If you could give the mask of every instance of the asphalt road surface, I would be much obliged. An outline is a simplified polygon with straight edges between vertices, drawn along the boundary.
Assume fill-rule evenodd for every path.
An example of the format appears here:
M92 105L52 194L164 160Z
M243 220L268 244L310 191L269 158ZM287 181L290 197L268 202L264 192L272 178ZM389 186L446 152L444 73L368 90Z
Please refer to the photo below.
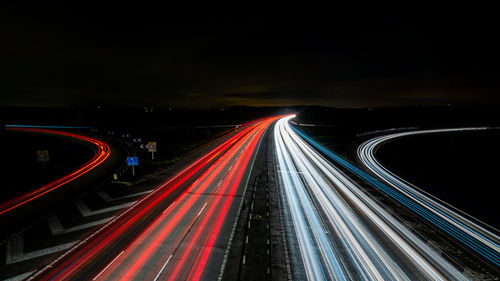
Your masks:
M265 131L278 117L258 120L242 127L223 143L171 178L160 184L156 189L78 244L55 261L31 276L32 279L51 280L96 280L100 279L113 280L187 280L215 280L221 276L229 248L238 206L247 185L247 180L250 173L257 148Z
M352 180L315 150L291 128L288 122L292 117L287 117L278 121L274 133L276 150L278 181L283 191L284 207L289 215L289 221L293 226L292 233L288 233L289 237L294 237L298 241L290 247L291 256L301 257L293 264L295 279L304 280L469 280L461 271L441 256L415 233L398 220L394 215L367 194Z

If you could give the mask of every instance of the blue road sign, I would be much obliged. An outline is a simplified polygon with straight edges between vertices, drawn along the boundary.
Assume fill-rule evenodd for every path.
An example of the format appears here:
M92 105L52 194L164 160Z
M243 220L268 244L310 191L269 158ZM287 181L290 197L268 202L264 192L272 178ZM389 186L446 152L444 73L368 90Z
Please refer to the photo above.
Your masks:
M138 157L127 157L127 164L130 166L137 166L138 164Z

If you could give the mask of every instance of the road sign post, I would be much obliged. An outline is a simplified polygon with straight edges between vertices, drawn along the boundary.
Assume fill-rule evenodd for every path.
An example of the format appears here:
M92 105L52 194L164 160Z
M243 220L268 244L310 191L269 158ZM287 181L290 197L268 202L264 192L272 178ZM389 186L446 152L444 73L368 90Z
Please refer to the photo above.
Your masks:
M44 169L46 166L46 162L50 161L49 154L48 150L37 150L37 156L38 162L42 162Z
M158 151L157 150L157 147L156 142L148 142L148 151L152 153L152 160L154 160L154 152Z
M132 167L132 171L134 177L135 175L135 171L134 167L138 165L138 157L127 157L127 162L128 166L131 166Z

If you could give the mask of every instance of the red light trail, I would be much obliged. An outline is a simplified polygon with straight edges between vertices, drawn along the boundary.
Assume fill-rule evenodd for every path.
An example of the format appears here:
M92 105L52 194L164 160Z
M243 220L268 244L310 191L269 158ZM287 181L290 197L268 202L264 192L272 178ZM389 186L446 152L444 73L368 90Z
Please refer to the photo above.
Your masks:
M229 236L238 205L242 199L245 183L244 179L249 177L252 164L259 143L268 127L280 117L272 117L248 123L232 134L222 143L189 166L161 184L153 192L77 245L71 250L37 273L32 278L46 280L92 279L97 280L147 280L168 279L197 280L210 277L217 277L220 272L214 272L214 268L220 269L224 258L224 250L229 242Z
M58 179L22 195L4 202L0 203L0 215L6 213L48 193L74 180L94 169L106 160L110 154L110 150L107 144L98 140L73 133L47 129L29 128L23 128L9 127L5 130L13 131L42 133L69 137L74 138L88 142L92 144L97 148L97 152L92 159L80 167L68 174Z

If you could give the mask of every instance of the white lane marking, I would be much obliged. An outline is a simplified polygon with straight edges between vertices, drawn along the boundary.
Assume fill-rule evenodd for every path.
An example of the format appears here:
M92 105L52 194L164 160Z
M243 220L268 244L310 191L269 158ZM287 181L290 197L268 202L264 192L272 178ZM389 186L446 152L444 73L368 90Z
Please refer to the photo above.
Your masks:
M208 157L208 156L217 149L214 149L197 160L193 163L164 182L158 186L149 194L140 200L135 202L135 205L130 208L113 219L103 226L98 230L86 238L81 241L77 244L69 251L63 254L58 258L50 263L40 270L39 270L29 279L31 280L35 279L49 268L53 267L53 265L70 254L71 254L72 250L77 248L79 246L84 244L91 239L106 229L110 225L119 219L127 214L137 205L145 201L156 193L160 191L163 187L167 185L188 170Z
M70 242L63 244L30 252L24 254L24 234L20 233L8 241L6 247L6 264L11 264L35 258L65 250L71 247L79 241Z
M51 232L53 236L64 234L93 227L99 225L106 223L112 219L114 218L112 217L103 219L79 225L65 229L62 225L58 217L56 216L51 216L47 221L48 224Z
M61 223L58 217L56 216L52 216L47 219L47 220L51 233L53 236L58 235L64 233L64 228Z
M308 175L310 174L306 172L294 171L287 171L279 170L276 172L281 173L296 174L304 174Z
M217 281L221 281L224 274L225 268L229 255L230 248L231 248L234 236L242 208L244 200L240 200L240 203L238 209L237 214L233 223L233 227L230 235L228 244L226 248L223 261L221 266L219 275ZM252 174L254 163L255 163L256 153L252 155L252 158L250 168L245 185L244 184L243 197L246 193L247 189L250 178ZM259 151L261 142L263 138L260 138L256 148L255 151ZM243 261L245 261L245 255L243 255ZM239 154L236 159L237 161L239 158Z
M90 210L90 209L83 201L79 200L75 204L77 208L84 217L86 217L90 216L104 213L114 211L125 208L130 207L136 203L136 201L126 203L109 207L97 210Z
M207 203L205 203L201 210L199 212L197 216L198 217L199 217L207 205Z
M155 278L154 281L158 281L157 280L163 271L164 269L167 265L172 257L172 256L171 254L165 263L162 267L161 269Z
M93 278L93 280L94 280L98 279L101 274L102 276L102 273L106 271L124 252L125 251L121 251L119 255L114 258L106 267L102 270L101 271L98 275Z
M109 194L104 191L97 191L96 193L107 203L108 203L119 200L126 199L139 196L142 195L147 194L152 192L152 190L147 190L149 191L145 191L136 193L112 198Z
M298 159L292 163L299 163L301 169L309 170L313 176L305 178L326 215L331 216L330 223L343 232L337 236L345 239L344 245L352 244L353 256L360 258L361 263L353 264L359 268L358 272L366 276L374 274L391 274L396 280L403 279L409 280L399 266L393 261L391 256L380 247L378 242L369 235L369 230L356 220L356 216L352 214L346 202L343 203L330 187L334 186L339 189L354 206L363 213L388 237L387 241L393 241L394 245L401 250L423 275L432 280L466 280L462 274L452 265L428 247L414 234L376 203L345 175L309 146L287 126L285 134L288 150L284 150L283 155ZM324 177L328 178L329 182L323 181ZM349 225L344 222L351 221ZM382 279L375 275L376 279ZM372 263L377 260L377 264Z
M176 202L177 201L173 201L162 213L163 214L169 210Z

